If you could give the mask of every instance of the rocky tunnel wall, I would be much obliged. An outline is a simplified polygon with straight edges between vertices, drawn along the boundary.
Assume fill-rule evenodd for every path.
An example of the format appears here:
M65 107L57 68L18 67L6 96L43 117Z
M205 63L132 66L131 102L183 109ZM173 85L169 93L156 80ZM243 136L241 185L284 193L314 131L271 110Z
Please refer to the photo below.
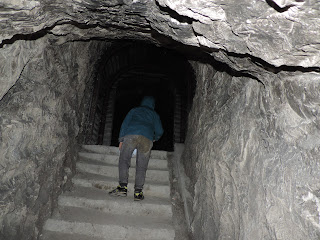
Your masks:
M319 109L319 77L316 73L288 72L270 73L261 78L263 82L247 77L237 77L222 71L218 71L208 64L194 63L197 79L197 88L192 110L189 116L189 130L182 162L187 176L187 188L190 195L187 204L191 232L196 239L307 239L319 239L319 176Z
M1 156L0 175L0 239L10 240L25 239L36 239L44 220L49 216L56 205L57 198L61 191L69 188L71 178L75 171L76 153L78 142L82 142L91 91L90 87L95 75L95 67L100 55L106 48L107 44L102 42L74 42L59 44L55 43L55 39L45 37L32 41L18 41L3 48L0 61L2 66L1 85L10 82L13 86L5 92L3 86L0 104L0 130L1 134L0 149Z

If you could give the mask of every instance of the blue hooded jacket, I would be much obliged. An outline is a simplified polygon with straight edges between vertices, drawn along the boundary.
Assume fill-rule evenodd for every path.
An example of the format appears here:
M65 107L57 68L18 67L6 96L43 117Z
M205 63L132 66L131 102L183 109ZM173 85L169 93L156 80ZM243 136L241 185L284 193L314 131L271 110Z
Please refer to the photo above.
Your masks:
M124 136L129 135L141 135L153 141L159 140L163 133L163 129L159 115L154 111L155 103L154 97L147 96L143 98L140 106L132 109L129 112L126 116L121 126L119 137L119 141L122 142Z

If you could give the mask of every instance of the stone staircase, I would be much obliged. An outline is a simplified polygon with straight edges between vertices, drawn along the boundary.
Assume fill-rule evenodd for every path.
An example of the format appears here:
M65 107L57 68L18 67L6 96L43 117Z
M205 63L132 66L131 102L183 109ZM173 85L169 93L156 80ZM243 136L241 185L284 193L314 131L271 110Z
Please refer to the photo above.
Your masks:
M124 239L133 240L137 239L146 240L171 240L175 239L175 232L172 220L172 208L170 196L169 177L169 172L167 166L167 152L159 151L152 151L151 157L145 183L144 190L145 199L142 201L133 201L135 166L135 158L132 160L127 197L114 197L107 195L109 191L118 185L118 148L94 145L84 145L79 153L79 160L77 163L77 174L73 179L74 187L72 191L63 193L59 198L58 203L58 207L51 218L45 223L42 235L41 240L111 240Z

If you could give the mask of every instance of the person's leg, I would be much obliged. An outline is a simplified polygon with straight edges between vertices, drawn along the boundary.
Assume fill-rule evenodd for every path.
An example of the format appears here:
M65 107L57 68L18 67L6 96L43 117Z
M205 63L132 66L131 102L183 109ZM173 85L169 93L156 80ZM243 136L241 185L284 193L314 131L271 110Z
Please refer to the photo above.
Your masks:
M153 145L152 141L142 136L139 136L137 146L137 155L136 166L135 187L135 200L143 200L143 196L142 191L145 181L146 173L148 166L151 150L151 149ZM136 194L138 194L141 193L140 196L142 199L138 199L136 198Z
M128 184L129 170L131 164L131 160L132 154L136 146L134 139L134 136L130 135L125 137L124 140L122 147L120 151L119 164L118 166L119 170L119 184Z
M131 162L131 158L133 150L137 147L134 146L134 141L132 141L132 136L128 136L124 138L124 141L121 148L120 153L118 168L119 174L119 186L108 193L111 195L118 196L127 196L127 187L129 174L129 170Z

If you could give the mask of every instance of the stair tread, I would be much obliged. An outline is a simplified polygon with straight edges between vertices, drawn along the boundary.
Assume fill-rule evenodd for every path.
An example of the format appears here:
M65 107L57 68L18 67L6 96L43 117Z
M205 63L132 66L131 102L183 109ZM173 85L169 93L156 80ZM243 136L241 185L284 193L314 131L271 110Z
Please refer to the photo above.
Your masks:
M77 163L82 164L86 164L96 166L107 167L114 168L118 169L118 165L115 165L107 163L102 163L98 161L89 159L82 159L76 163L79 164ZM149 166L147 171L155 171L164 172L168 172L168 169L149 168ZM130 166L131 169L135 169L135 166Z
M60 206L53 215L52 220L58 220L68 222L74 222L95 224L104 225L121 225L138 227L147 228L173 229L172 223L171 219L166 217L152 216L141 216L122 214L116 214L108 213L95 209L84 208L80 207L64 206Z
M107 191L111 191L113 189L119 184L118 182L118 178L114 177L110 177L102 175L95 174L89 173L81 173L82 172L79 173L73 177L72 182L73 182L75 186L89 187L93 187ZM151 196L170 197L170 186L167 184L163 184L156 182L146 182L143 190L146 196ZM132 192L134 189L134 182L129 182L128 187L129 192Z
M79 234L73 233L65 233L53 231L44 230L41 236L40 235L40 240L105 240L105 238L91 236Z
M118 178L116 177L112 177L104 175L91 173L87 172L79 172L72 178L75 180L87 180L93 182L102 182L106 184L111 183L118 183ZM154 181L149 181L145 183L145 187L144 188L147 186L151 187L154 186L168 187L169 189L169 185L168 184ZM110 187L113 188L117 186L113 185ZM106 189L110 189L108 188L103 188Z
M132 197L131 196L131 194L133 198L133 192L128 192L128 196L126 197L118 197L110 196L107 191L92 187L84 187L76 186L72 191L68 192L64 192L60 197L63 198L67 197L84 198L90 200L96 200L113 201L118 202L122 204L126 203L131 205L136 204L143 204L139 202L134 202ZM145 198L143 202L144 205L148 204L152 204L165 205L171 206L171 202L170 198L163 197L163 198L151 196L145 196Z
M95 165L107 166L114 167L118 168L118 164L113 164L109 162L105 161L101 161L93 159L82 158L77 162L81 163L85 163ZM155 170L164 171L168 171L168 168L166 167L162 167L160 164L160 167L156 165L150 164L149 162L148 170ZM130 168L136 168L135 164L131 164Z
M119 157L119 155L117 154L99 153L94 152L90 152L80 151L79 154L80 157L91 157L99 159L100 158L102 160L107 161L108 158L114 158L118 159ZM148 161L162 161L167 162L167 159L158 158L154 158L150 156L150 160ZM135 155L130 159L136 159L136 155Z
M92 152L108 154L119 154L119 152L118 147L101 145L82 145L82 151ZM167 153L166 151L152 150L151 153L151 158L154 158L167 159Z
M84 161L85 162L80 161L76 163L77 169L77 173L83 172L96 174L109 176L110 177L118 177L118 166L112 165L103 165L95 163ZM158 182L164 184L169 184L169 171L167 170L152 169L148 169L146 175L146 182L152 181L154 182ZM133 182L134 180L136 170L134 167L130 167L129 172L129 182Z
M120 213L128 215L145 216L150 216L154 215L160 217L172 217L172 207L170 198L163 198L146 195L144 201L133 201L133 193L131 194L129 193L127 197L110 196L107 191L102 190L93 188L80 187L76 187L72 192L67 192L60 196L58 202L58 206L82 207L86 208L95 209L99 209L103 212L110 213Z

